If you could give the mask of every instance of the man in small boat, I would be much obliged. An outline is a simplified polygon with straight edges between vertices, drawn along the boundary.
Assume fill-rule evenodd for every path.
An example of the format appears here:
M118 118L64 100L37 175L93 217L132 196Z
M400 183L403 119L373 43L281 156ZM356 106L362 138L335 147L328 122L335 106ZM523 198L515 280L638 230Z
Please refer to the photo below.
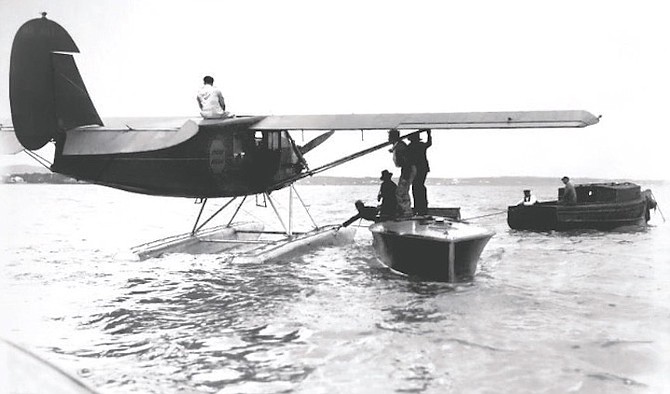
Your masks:
M377 202L381 201L380 210L380 220L389 220L395 218L396 214L397 204L396 192L397 186L392 179L393 174L387 170L383 170L381 173L381 177L382 183L377 198Z
M418 215L426 215L428 206L427 195L427 191L425 185L427 174L430 170L426 154L428 148L432 146L432 138L430 129L422 129L409 137L408 151L411 162L416 166L416 175L412 183L412 194L414 202L414 213ZM427 131L427 143L421 142L419 133L423 131Z
M570 177L565 176L561 179L565 186L565 187L563 196L560 203L571 205L576 204L577 199L576 195L576 191L574 186L570 180Z
M533 205L538 202L537 201L536 197L531 193L531 190L525 189L527 190L523 190L524 196L522 200L517 203L517 205L523 205L528 206Z
M376 222L379 219L378 216L379 209L377 207L369 206L365 206L361 200L356 200L355 205L358 213L350 218L342 224L342 227L347 227L355 221L361 219L363 219Z
M210 76L205 76L203 79L204 84L197 94L197 100L200 110L201 116L206 119L210 119L225 118L229 116L229 113L225 111L225 101L221 91L213 85L214 79Z
M410 187L416 175L416 167L411 161L408 152L408 147L406 143L400 139L399 132L396 128L389 130L388 139L393 145L390 151L393 155L393 159L395 166L401 168L401 172L396 190L397 206L397 216L401 218L409 218L413 215L411 202L409 194Z

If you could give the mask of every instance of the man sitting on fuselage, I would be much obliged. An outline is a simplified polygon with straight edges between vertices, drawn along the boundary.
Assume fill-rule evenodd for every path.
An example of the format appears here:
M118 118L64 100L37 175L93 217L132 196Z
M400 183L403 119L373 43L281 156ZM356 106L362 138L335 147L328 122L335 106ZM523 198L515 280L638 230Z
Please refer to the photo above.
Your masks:
M206 76L203 78L204 86L198 91L197 98L201 116L206 119L210 119L225 118L229 116L229 113L225 111L225 103L224 98L220 90L213 85L214 79L210 76Z

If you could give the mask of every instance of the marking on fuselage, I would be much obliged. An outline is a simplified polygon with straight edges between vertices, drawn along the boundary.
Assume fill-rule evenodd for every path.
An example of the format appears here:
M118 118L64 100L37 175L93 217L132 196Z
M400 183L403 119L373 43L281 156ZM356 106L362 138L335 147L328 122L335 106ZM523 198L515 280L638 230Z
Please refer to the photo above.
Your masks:
M211 141L209 149L209 162L210 168L214 174L221 174L225 166L225 159L224 142L220 139L215 139Z

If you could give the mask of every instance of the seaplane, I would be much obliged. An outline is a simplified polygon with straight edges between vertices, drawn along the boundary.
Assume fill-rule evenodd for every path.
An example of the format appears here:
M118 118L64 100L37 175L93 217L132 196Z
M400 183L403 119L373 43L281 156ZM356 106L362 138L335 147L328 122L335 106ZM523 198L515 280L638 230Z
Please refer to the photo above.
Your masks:
M41 18L29 20L18 29L13 42L10 64L10 100L13 131L23 150L32 155L47 144L54 144L54 161L47 163L52 171L83 181L142 194L194 199L202 205L190 232L141 245L133 250L142 258L156 257L169 252L216 253L243 245L255 256L274 257L291 250L319 244L324 240L349 239L341 225L318 226L312 219L313 228L306 232L296 232L291 224L293 194L305 206L295 187L295 182L389 146L390 142L375 145L361 151L351 152L334 161L311 169L305 158L313 149L326 142L333 133L345 130L383 132L397 128L402 134L401 139L424 130L546 128L581 128L597 123L599 118L584 110L446 113L407 113L250 116L238 115L218 119L184 118L153 124L110 126L102 121L89 95L73 56L79 49L67 31L43 13ZM269 204L276 212L284 230L272 232L281 238L269 241L261 239L266 232L255 224L237 225L233 222L243 203L250 196ZM282 219L273 200L272 192L285 188L290 190L288 226ZM235 210L227 224L205 229L205 225L237 199L242 200L230 208ZM207 200L226 197L225 204L205 220L201 220ZM290 134L304 131L323 133L301 147Z

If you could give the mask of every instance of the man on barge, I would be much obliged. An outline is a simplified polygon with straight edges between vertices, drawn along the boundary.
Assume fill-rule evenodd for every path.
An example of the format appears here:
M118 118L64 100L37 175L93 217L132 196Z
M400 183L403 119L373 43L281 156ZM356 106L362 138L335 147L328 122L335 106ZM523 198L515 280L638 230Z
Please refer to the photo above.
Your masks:
M577 201L576 191L574 186L570 180L570 178L565 175L562 179L563 184L564 183L565 187L563 196L561 200L561 203L569 205L574 205Z

